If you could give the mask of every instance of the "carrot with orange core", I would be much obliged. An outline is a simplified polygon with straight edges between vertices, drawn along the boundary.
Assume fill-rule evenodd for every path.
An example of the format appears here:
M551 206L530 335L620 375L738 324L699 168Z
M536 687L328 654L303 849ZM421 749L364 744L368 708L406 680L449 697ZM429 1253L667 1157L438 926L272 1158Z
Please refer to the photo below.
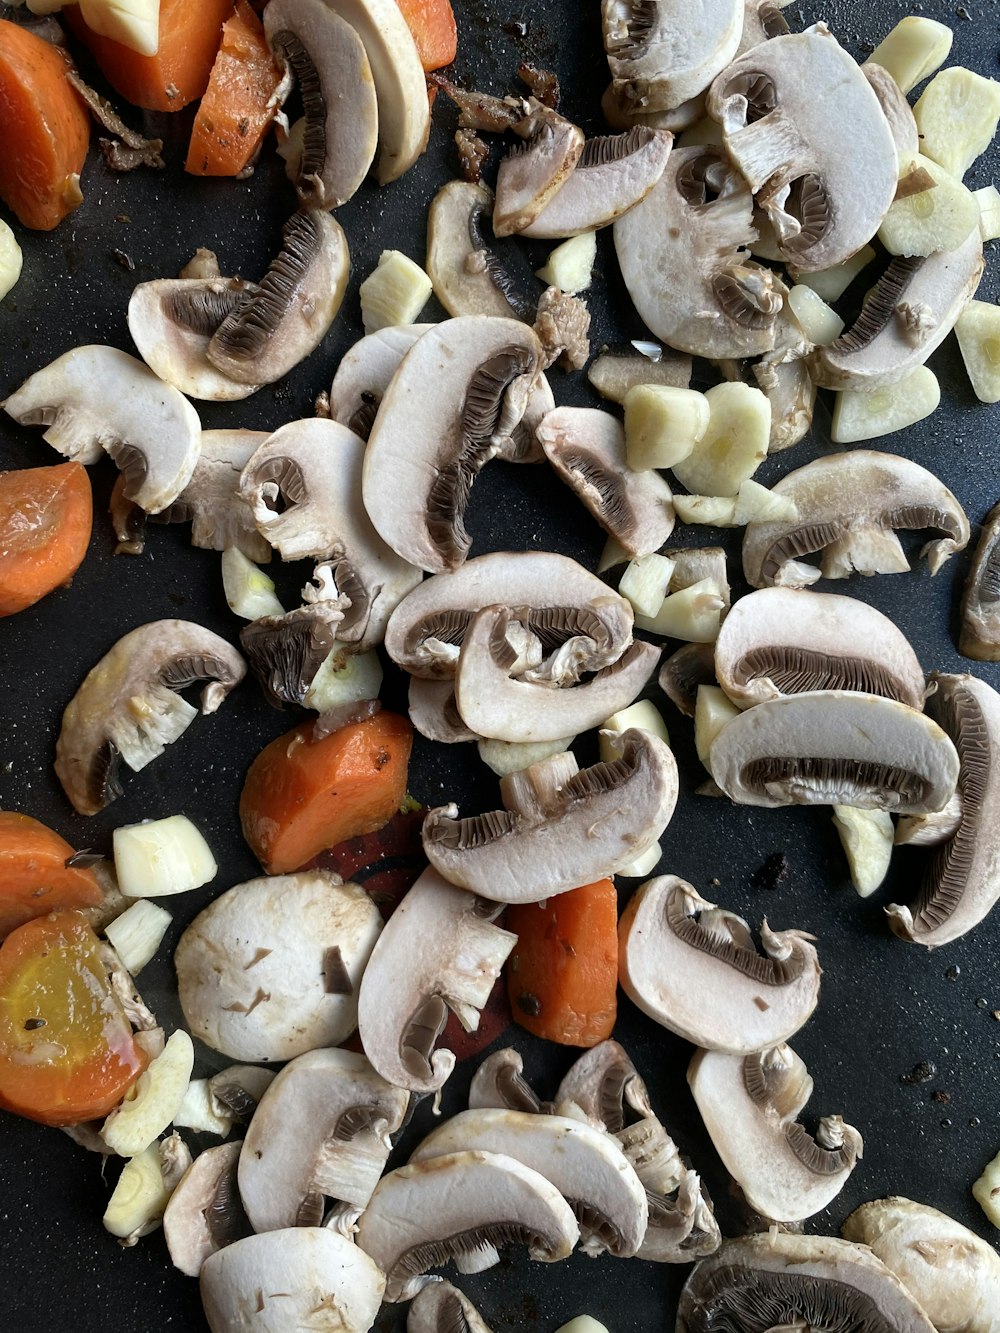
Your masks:
M41 822L27 815L12 811L0 811L0 939L29 920L58 909L94 907L102 901L103 895L99 882L91 869L67 865L75 853L71 845Z
M319 740L313 739L313 722L305 722L272 742L255 759L248 772L240 800L240 815L245 839L269 875L293 872L323 851L349 839L377 830L401 807L405 794L413 731L408 720L385 710L363 721L346 726Z
M92 530L93 509L91 484L85 468L76 461L62 464L0 473L0 616L9 615L29 607L60 586L68 584L86 554Z
M506 928L519 936L507 967L508 992L515 1021L537 1036L564 1045L591 1047L611 1036L617 1013L618 948L617 941L617 894L612 880L604 879L550 898L545 904L518 904L507 909Z
M450 0L396 0L415 41L424 71L430 72L450 64L455 58L457 51L457 31L455 18Z

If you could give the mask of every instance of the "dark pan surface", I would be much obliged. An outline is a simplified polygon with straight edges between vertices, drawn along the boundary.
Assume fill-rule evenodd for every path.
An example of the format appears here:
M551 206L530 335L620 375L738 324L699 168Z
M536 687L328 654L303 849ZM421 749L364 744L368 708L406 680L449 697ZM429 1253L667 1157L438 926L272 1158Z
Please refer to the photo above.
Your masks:
M905 945L889 935L882 906L913 897L920 870L918 854L898 855L887 885L865 903L856 897L827 811L750 811L692 795L704 776L694 753L690 725L663 701L681 771L682 801L664 840L663 870L686 876L702 893L751 919L815 932L825 973L820 1009L794 1042L816 1081L810 1115L840 1112L866 1136L865 1157L838 1201L808 1229L832 1232L865 1199L898 1192L942 1208L992 1241L996 1236L970 1197L969 1185L1000 1146L1000 925L996 919L936 954ZM215 893L258 872L239 832L236 804L243 773L258 750L296 720L270 709L250 683L139 775L126 775L124 796L89 821L72 813L50 769L61 712L87 670L125 631L159 616L191 617L234 640L240 626L225 607L216 555L189 547L186 527L154 528L141 559L115 558L105 509L115 470L107 461L92 471L98 510L91 550L72 586L0 625L0 807L24 810L56 827L74 846L109 851L111 830L120 824L184 811L201 826L221 866L215 885L167 904L175 919L159 958L141 974L142 989L168 1029L179 1021L169 959L181 929ZM270 151L248 181L198 181L181 172L191 115L146 117L148 129L167 138L167 173L113 176L93 152L84 176L85 204L51 235L18 235L26 255L22 282L0 306L0 396L57 355L80 343L103 340L132 351L124 314L134 282L175 273L200 244L217 250L224 270L258 277L272 252L294 197ZM196 1284L172 1271L160 1232L123 1251L99 1224L114 1173L59 1132L0 1117L0 1329L130 1333L204 1328ZM426 206L452 170L453 110L439 97L428 155L401 182L381 191L369 183L339 214L351 246L355 274L342 312L321 349L282 383L234 406L197 404L205 425L271 428L309 412L344 351L361 333L357 286L389 245L422 260ZM577 1313L590 1313L616 1333L670 1329L683 1269L582 1258L543 1268L512 1254L490 1273L461 1281L493 1328L546 1333ZM459 80L504 93L523 57L555 67L563 84L565 112L592 133L602 132L598 101L607 81L596 0L459 0ZM1000 494L996 411L975 402L952 338L930 361L943 386L942 406L932 419L875 445L914 458L939 473L978 524ZM604 541L593 522L546 469L494 465L476 485L471 522L476 550L556 549L594 565ZM617 1034L630 1050L667 1125L711 1185L727 1235L741 1224L724 1175L700 1127L683 1076L691 1048L642 1017L623 997ZM793 30L822 17L859 57L911 8L955 27L952 61L996 76L998 29L994 5L831 0L787 9ZM922 564L910 574L826 587L862 598L887 612L911 638L926 669L966 670L954 646L957 597L969 559L963 555L932 580ZM496 805L496 785L467 747L437 748L417 738L410 788L426 804L457 798L468 813ZM642 333L617 273L609 235L603 234L591 300L595 347ZM574 1054L510 1029L538 1092L549 1097ZM58 461L37 434L0 419L0 464L18 468ZM822 401L812 439L760 469L765 484L829 450L829 404ZM596 404L583 377L552 374L558 403ZM444 1113L462 1109L473 1064L465 1063L444 1090ZM992 148L969 173L973 189L993 182L998 154ZM784 856L788 873L775 887L762 887L761 868L775 853ZM698 528L676 534L689 546L717 540ZM427 1103L419 1108L410 1142L433 1122ZM935 1069L927 1082L902 1079L924 1060ZM978 295L996 299L997 274L988 272ZM287 591L302 585L304 569L284 574ZM1000 685L1000 669L981 665L976 673ZM402 691L390 678L387 697L401 707ZM203 1051L204 1071L225 1062ZM387 1308L378 1324L388 1329L397 1315ZM550 247L528 247L533 262Z

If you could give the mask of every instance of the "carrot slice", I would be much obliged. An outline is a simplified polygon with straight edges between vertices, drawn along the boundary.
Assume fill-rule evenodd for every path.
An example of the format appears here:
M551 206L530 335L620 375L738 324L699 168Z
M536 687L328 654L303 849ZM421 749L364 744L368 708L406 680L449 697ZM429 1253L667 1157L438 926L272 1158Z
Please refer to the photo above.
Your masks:
M505 927L519 936L507 968L508 991L515 1021L535 1035L560 1044L591 1047L611 1036L617 1012L617 894L612 880L604 879L551 898L544 904L521 904L508 908Z
M253 159L275 114L276 106L269 103L281 79L281 73L271 55L261 22L245 0L237 0L236 11L224 24L221 46L212 69L208 87L195 118L185 168L189 173L204 176L236 176Z
M450 0L396 0L407 23L418 49L424 71L429 72L446 66L454 60L457 52L457 31L455 18Z
M383 710L369 719L342 728L319 740L312 739L313 723L309 720L275 740L256 757L248 772L240 802L240 815L245 839L268 873L279 874L296 870L319 853L343 841L381 828L399 808L405 795L412 729L407 719Z
M0 616L6 616L29 607L59 586L68 583L84 558L90 540L92 525L92 490L85 467L75 461L58 465L0 473Z
M67 860L74 855L74 848L56 833L34 818L14 811L0 811L0 939L33 918L64 908L83 908L100 904L103 896L99 882L91 869L67 866Z
M8 20L0 20L0 135L4 141L0 156L0 196L27 228L50 230L83 201L78 178L86 157L90 134L90 120L84 104L65 79L69 61L59 49Z

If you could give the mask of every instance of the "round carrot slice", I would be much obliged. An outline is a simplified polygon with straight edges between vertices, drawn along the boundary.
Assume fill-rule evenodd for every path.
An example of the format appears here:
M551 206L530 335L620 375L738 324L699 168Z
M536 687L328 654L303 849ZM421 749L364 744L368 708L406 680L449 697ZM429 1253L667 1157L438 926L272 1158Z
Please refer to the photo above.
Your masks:
M103 897L99 882L91 869L66 865L75 852L70 844L41 822L27 815L12 811L0 811L0 939L29 920L58 909L97 906Z
M85 556L92 529L92 491L85 467L73 461L58 465L0 473L0 615L8 615L29 607L59 586L68 583Z

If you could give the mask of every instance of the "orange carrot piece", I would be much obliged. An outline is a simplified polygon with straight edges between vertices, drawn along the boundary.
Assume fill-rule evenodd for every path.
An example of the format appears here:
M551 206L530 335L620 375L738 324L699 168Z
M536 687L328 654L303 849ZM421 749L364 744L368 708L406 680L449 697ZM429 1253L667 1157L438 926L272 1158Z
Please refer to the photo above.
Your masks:
M313 723L309 720L275 740L256 757L248 772L240 801L240 815L245 839L268 873L277 874L295 871L319 853L343 841L381 828L399 808L405 796L412 732L409 720L384 710L367 720L346 726L319 740L312 740Z
M236 176L253 159L275 114L276 106L268 105L281 80L281 73L271 55L261 22L245 0L237 0L236 12L224 25L221 45L213 66L209 83L194 122L185 168L189 173L202 176Z
M96 907L102 900L103 894L98 880L89 868L67 866L66 861L75 854L72 846L45 825L31 817L14 811L0 811L0 940L27 921L58 909Z
M27 608L58 587L69 582L85 556L92 530L92 491L86 469L76 461L57 465L0 473L0 616L9 615Z
M8 20L0 20L0 134L4 143L0 155L0 198L11 208L24 226L40 230L50 230L83 201L78 179L86 157L90 135L90 120L84 104L65 78L69 61L59 49Z
M455 18L450 0L396 0L414 38L425 73L436 70L450 64L455 58L457 51L457 31Z
M505 927L519 936L507 966L508 992L515 1021L535 1035L565 1045L591 1047L611 1036L617 1013L617 894L612 880L604 879L550 898L545 904L525 904L509 907Z

